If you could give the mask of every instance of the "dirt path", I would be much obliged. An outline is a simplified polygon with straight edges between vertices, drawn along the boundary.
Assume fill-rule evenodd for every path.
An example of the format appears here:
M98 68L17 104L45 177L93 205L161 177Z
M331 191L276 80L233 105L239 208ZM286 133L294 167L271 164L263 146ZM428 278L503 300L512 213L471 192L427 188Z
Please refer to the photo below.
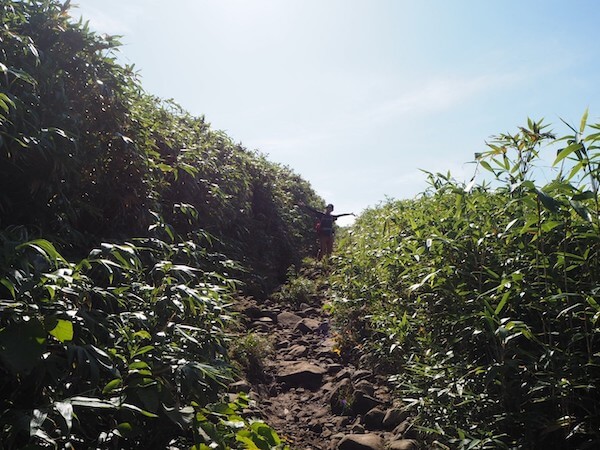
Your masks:
M330 325L329 318L322 308L323 297L315 297L309 302L297 306L269 300L260 305L248 298L240 307L248 332L267 338L272 342L274 353L266 359L260 379L237 383L235 389L249 389L257 402L256 412L286 440L293 449L338 449L342 450L365 449L381 450L386 449L407 450L419 448L416 441L409 438L415 435L411 428L408 413L399 403L394 404L384 378L377 375L368 368L342 361L335 349L334 331Z

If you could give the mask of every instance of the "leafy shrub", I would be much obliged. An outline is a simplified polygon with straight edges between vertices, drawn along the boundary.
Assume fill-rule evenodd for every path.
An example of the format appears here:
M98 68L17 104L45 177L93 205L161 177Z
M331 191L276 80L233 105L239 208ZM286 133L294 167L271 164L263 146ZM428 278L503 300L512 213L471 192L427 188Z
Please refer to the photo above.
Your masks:
M117 38L92 33L84 22L74 23L69 16L69 1L0 0L0 343L0 447L166 448L172 442L196 448L233 448L241 442L261 448L284 446L267 425L236 418L243 405L221 404L223 388L234 375L227 355L225 329L232 319L227 310L234 292L242 287L263 294L282 279L288 266L300 260L311 244L310 221L293 209L296 202L313 204L321 202L308 183L288 169L236 144L225 134L211 130L204 118L191 116L174 103L162 101L144 92L132 68L116 64Z
M185 418L182 407L194 403L201 405L217 400L221 388L231 377L226 361L223 328L229 319L225 309L232 286L230 280L185 264L189 255L181 250L189 244L170 245L156 239L142 239L135 244L104 244L77 263L69 263L48 240L33 240L15 245L7 276L0 280L12 299L0 302L0 365L2 396L0 419L2 423L2 441L6 448L19 448L29 442L62 445L80 442L101 447L118 443L131 447L138 445L162 446L179 433ZM161 423L160 431L150 434L143 432L149 421ZM153 262L144 267L142 258Z
M587 112L578 130L560 139L544 131L543 124L531 121L515 135L501 135L489 145L489 151L478 156L479 165L494 175L496 188L456 183L450 176L429 174L432 190L417 200L392 201L364 213L344 240L332 282L339 298L334 305L339 328L375 355L398 388L399 395L414 409L422 431L452 448L590 448L598 445L600 368L597 323L600 316L598 281L599 224L597 131L600 125L587 125ZM535 184L536 163L545 142L558 146L565 142L566 146L558 148L555 164L559 169L555 180L540 188ZM588 128L594 130L588 136L582 134Z
M114 55L120 45L116 38L92 33L85 24L72 22L68 14L69 2L0 0L2 10L0 84L0 226L23 226L36 235L62 245L67 256L83 257L100 242L145 235L158 216L163 218L171 235L187 235L198 229L206 230L214 237L213 248L244 265L247 290L263 294L284 280L287 267L300 261L312 245L311 220L294 209L296 203L316 204L321 202L308 183L288 168L268 161L262 154L248 151L221 132L213 131L203 117L194 117L173 102L163 101L144 92L132 68L118 65Z
M317 292L317 286L314 280L300 276L294 276L284 283L276 293L275 296L279 301L286 302L296 305L299 305L303 303L308 304L312 303L312 301Z

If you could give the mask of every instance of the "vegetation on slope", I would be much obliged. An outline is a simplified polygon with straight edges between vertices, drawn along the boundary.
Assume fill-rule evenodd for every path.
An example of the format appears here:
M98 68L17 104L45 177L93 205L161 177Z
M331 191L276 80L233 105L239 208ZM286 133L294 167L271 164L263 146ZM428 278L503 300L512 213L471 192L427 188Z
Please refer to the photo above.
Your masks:
M226 329L233 319L226 309L241 280L246 291L265 292L283 278L289 265L299 262L311 244L311 219L295 212L293 204L323 205L310 186L293 172L243 148L175 104L152 97L142 90L131 67L120 66L115 60L116 38L99 36L69 18L67 6L53 0L0 1L0 448L85 446L97 448L230 447L270 448L283 444L265 424L249 422L240 415L248 399L222 403L222 388L233 375L228 360ZM514 135L501 135L478 160L479 166L494 175L498 188L459 184L444 176L430 175L432 190L418 200L391 202L366 212L344 240L332 280L340 298L334 303L344 351L366 350L390 375L430 441L453 448L593 448L600 441L598 320L600 316L599 281L598 125L588 125L585 116L578 130L558 140L533 121ZM535 184L535 164L544 143L561 143L555 162L557 178L542 188Z
M280 444L278 437L263 424L249 422L239 416L247 399L221 404L223 388L232 376L227 353L227 328L233 319L226 308L237 288L261 294L279 282L290 265L300 261L310 247L311 219L295 212L294 203L323 204L307 183L291 171L235 144L225 134L213 131L203 118L192 117L176 105L144 93L131 67L123 67L115 61L116 38L96 35L85 24L71 22L68 5L52 0L0 1L0 448L48 447L163 448L169 445L207 449L212 443L226 449L240 444L269 448Z
M600 125L587 125L587 112L579 128L557 140L539 123L530 122L513 135L500 135L478 159L478 165L494 175L496 187L457 184L448 176L430 174L431 190L417 200L391 201L364 213L342 243L334 280L338 297L335 305L343 349L353 351L362 346L383 369L388 370L400 396L415 412L417 425L441 448L596 448L600 442L600 397L597 389L600 384L600 289L600 222L598 196L600 154L598 144ZM534 183L535 167L549 142L561 147L554 155L555 179L541 188Z
M164 102L143 92L131 67L122 67L115 61L114 52L118 44L114 37L102 37L89 31L85 24L71 24L67 6L63 7L56 1L33 1L17 2L3 0L2 4L0 100L0 227L25 226L31 234L48 236L63 246L69 255L84 256L91 247L106 239L118 239L145 234L158 215L172 232L186 233L201 227L218 239L218 248L241 258L249 270L265 276L283 276L290 263L299 261L311 242L303 231L310 226L310 219L294 212L293 205L300 201L319 206L321 201L306 182L287 168L267 161L264 157L235 144L224 133L211 130L204 119L191 116L171 102Z

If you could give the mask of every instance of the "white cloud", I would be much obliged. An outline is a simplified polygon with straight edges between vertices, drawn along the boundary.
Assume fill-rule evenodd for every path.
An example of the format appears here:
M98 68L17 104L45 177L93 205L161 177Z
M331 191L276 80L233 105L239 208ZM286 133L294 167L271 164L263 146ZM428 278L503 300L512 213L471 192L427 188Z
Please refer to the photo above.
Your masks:
M367 113L367 120L384 121L397 118L398 116L423 114L448 110L484 92L501 88L513 84L523 77L519 74L509 74L485 75L462 78L458 77L440 78L429 79L409 89L403 91L387 101L382 102Z

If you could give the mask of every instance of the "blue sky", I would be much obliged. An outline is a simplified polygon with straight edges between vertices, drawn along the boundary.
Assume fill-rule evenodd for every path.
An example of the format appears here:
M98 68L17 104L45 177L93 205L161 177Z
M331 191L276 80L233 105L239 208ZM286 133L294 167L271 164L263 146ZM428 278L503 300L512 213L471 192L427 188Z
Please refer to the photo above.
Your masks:
M336 205L336 212L357 212L390 198L411 198L426 189L426 177L419 169L435 172L450 172L459 180L469 180L474 172L473 155L486 149L485 143L493 134L513 132L529 118L546 120L559 135L566 131L559 118L576 125L588 106L592 123L600 122L600 26L600 5L594 0L409 0L72 0L79 7L70 13L76 18L83 16L97 32L123 35L119 58L124 63L136 65L146 91L163 98L172 98L194 115L204 115L214 129L222 130L247 148L264 152L271 160L285 164L307 179L321 196Z

